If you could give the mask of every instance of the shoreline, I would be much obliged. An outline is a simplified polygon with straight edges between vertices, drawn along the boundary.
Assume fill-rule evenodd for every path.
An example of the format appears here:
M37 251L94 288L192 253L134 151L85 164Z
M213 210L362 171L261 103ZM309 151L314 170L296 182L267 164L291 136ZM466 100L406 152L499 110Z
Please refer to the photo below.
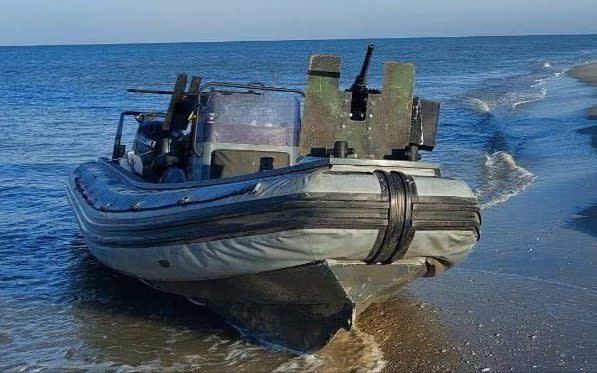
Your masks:
M592 86L597 87L597 62L580 65L574 67L568 71L568 75L584 83ZM588 109L588 114L589 119L597 119L597 104L596 104Z
M369 307L358 319L361 330L372 335L381 350L386 363L384 371L529 371L535 369L542 371L590 371L597 361L592 353L597 347L595 336L597 325L589 323L596 315L592 305L597 299L597 292L592 273L594 267L597 231L597 205L590 191L597 187L597 168L588 166L587 175L564 180L543 178L526 192L498 206L485 210L482 237L486 238L463 263L436 278L415 280L395 299ZM528 206L540 206L541 211L529 210ZM597 130L595 125L590 131L593 135Z
M597 151L597 126L582 118L582 127L569 130L575 134L562 135L551 142L562 145L547 156L536 150L547 145L540 138L527 142L526 153L543 155L534 159L531 170L537 175L537 182L520 195L483 212L482 240L468 258L455 268L436 278L415 280L395 299L369 307L358 319L361 330L372 335L382 352L385 363L384 371L412 370L417 371L592 371L597 364L597 359L592 353L597 347L597 325L591 322L597 315L593 306L597 300L597 289L593 276L597 255L597 202L594 191L597 186L597 167L594 162ZM569 70L568 75L597 88L597 62ZM570 118L570 124L577 125L579 117ZM564 149L577 149L571 154ZM528 206L541 206L535 210Z

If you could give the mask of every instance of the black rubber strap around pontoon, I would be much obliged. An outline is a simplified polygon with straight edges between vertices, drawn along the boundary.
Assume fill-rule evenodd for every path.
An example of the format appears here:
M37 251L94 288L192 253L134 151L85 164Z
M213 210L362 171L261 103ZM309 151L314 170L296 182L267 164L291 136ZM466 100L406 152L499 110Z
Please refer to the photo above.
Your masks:
M370 263L374 263L374 259L377 255L381 248L383 244L387 230L387 225L377 231L378 233L372 249L364 260L365 262ZM388 183L383 171L375 170L374 174L378 179L381 191L381 196L383 200L389 201L389 188ZM388 217L389 215L389 209L388 211Z
M417 189L414 180L410 175L402 174L402 180L405 192L404 191L405 204L402 233L399 239L396 247L389 262L392 262L402 258L406 253L411 243L414 236L415 230L413 222L413 212L414 204L418 199Z
M400 172L387 172L376 169L375 173L380 183L382 194L387 193L389 206L388 213L388 223L385 229L381 229L379 233L373 248L366 259L367 263L390 263L395 260L400 259L406 252L414 235L414 231L412 227L412 206L413 196L416 200L416 189L413 178Z
M416 231L473 231L479 240L481 220L479 205L476 198L452 196L419 196L412 176L397 172L389 172L376 170L375 174L378 178L380 184L383 199L388 201L388 224L380 229L374 246L365 260L369 263L380 263L385 264L401 259L407 252Z

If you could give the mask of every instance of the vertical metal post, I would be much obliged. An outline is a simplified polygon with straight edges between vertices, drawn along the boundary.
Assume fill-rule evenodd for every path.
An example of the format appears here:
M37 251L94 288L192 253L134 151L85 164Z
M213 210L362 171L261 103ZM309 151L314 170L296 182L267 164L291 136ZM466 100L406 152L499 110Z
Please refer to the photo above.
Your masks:
M124 120L126 113L127 112L121 112L120 117L115 137L113 150L112 159L116 159L122 157L124 154L124 149L121 143L122 131Z

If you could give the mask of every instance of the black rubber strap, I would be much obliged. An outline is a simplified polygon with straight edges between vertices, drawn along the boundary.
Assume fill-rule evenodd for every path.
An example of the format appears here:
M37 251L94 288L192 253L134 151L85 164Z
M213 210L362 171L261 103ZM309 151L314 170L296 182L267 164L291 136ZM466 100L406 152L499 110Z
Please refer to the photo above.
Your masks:
M402 232L390 261L391 262L401 259L406 253L413 239L415 231L413 224L413 210L414 202L418 199L416 185L413 179L410 175L401 174L405 192L404 194L405 200L404 206L405 204Z
M383 226L385 227L379 229L377 235L376 240L371 250L367 256L364 261L368 263L372 263L375 258L380 250L384 241L385 236L388 229L388 225ZM381 191L381 196L383 200L389 200L389 196L388 183L383 171L376 170L374 173L378 179L380 185Z
M371 264L376 263L387 264L403 258L411 244L416 231L473 231L478 239L480 235L481 216L479 206L476 199L471 197L445 196L419 196L414 180L411 176L398 172L389 172L376 170L375 174L378 178L381 188L383 199L388 201L388 222L386 226L380 229L374 246L365 261Z
M400 256L395 253L398 251L405 252L411 241L406 238L412 234L409 231L407 237L403 239L405 227L412 228L412 223L411 219L412 213L412 206L410 193L412 193L414 182L407 176L399 172L387 172L378 170L374 172L378 177L382 190L387 190L389 207L388 212L388 224L383 233L383 239L379 238L382 234L381 230L375 245L366 259L368 263L388 263Z

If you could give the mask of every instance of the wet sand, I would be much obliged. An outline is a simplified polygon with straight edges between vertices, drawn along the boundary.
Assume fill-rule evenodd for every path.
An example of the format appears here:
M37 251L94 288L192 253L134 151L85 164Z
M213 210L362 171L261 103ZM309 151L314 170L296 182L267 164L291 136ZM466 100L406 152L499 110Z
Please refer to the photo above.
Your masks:
M385 371L415 372L424 371L465 371L474 370L473 364L463 356L462 345L453 339L440 320L440 308L428 302L419 300L406 289L398 298L383 303L371 305L358 317L358 324L361 329L372 336L383 352L384 366Z
M417 283L412 291L420 301L408 303L399 300L378 305L362 318L363 326L371 332L384 353L385 371L494 371L595 371L597 361L594 352L597 347L594 336L597 329L594 321L596 293L587 288L568 287L559 283L522 276L478 271L454 270L440 279ZM374 323L386 316L385 322Z
M585 83L589 84L593 86L597 86L597 62L577 66L573 68L569 71L569 75ZM596 105L588 109L588 114L589 118L593 119L597 119L597 105Z

